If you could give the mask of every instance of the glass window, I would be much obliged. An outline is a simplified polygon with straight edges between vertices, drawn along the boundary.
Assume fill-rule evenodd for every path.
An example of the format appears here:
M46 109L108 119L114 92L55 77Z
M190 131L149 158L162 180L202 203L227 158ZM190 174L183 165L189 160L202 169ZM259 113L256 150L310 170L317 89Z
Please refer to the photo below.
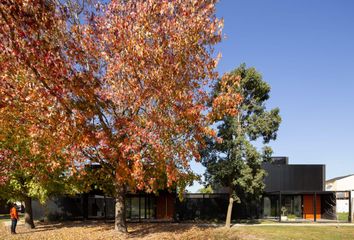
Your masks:
M126 217L127 219L131 219L131 199L132 198L128 197L126 199ZM114 214L113 215L114 217Z
M155 218L155 214L156 204L155 197L151 196L150 196L148 197L147 198L147 204L146 215L148 219L152 219Z
M285 215L288 216L289 219L294 218L300 218L302 217L301 202L301 195L283 195L282 198L282 203L281 208L284 207L286 208Z
M88 217L95 218L100 217L104 217L104 198L91 197L89 198L88 199Z
M131 200L131 219L139 219L139 197L132 197Z
M270 217L271 215L271 201L269 197L264 197L263 206L263 214L265 218Z
M278 211L279 199L279 195L268 195L270 196L265 196L263 199L263 217L267 218L271 217L272 218L278 217L279 215Z
M302 218L302 204L301 197L299 194L298 196L294 196L294 205L293 212L296 217L301 218Z
M146 215L145 208L146 210L145 205L145 197L143 196L141 197L140 198L140 218L145 219L146 217Z
M155 218L156 208L156 203L155 196L151 195L131 195L127 197L126 202L126 215L127 219L137 220L138 219L153 219Z

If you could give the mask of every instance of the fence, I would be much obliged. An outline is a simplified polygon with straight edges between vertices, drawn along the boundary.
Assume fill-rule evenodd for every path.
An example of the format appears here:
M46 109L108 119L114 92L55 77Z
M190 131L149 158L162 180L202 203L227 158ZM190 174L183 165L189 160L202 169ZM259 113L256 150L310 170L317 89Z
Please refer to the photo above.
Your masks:
M352 221L353 219L353 207L352 209L353 203L353 199L352 192L354 191L337 191L335 192L336 200L335 198L336 214L336 219L341 222Z

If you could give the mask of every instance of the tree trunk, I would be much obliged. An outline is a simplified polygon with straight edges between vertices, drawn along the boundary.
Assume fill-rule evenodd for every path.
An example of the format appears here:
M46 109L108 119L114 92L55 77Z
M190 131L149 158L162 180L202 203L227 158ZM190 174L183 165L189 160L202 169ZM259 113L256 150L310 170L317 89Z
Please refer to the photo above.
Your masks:
M24 219L25 221L25 227L27 228L31 228L31 229L35 228L34 222L33 220L32 205L32 201L31 197L25 197L24 202L25 211L25 215Z
M126 214L125 202L126 192L125 186L120 186L122 185L118 186L117 185L116 192L115 213L115 230L123 233L127 233Z
M233 204L234 200L230 194L228 209L227 212L226 222L225 227L230 228L231 224L231 219Z

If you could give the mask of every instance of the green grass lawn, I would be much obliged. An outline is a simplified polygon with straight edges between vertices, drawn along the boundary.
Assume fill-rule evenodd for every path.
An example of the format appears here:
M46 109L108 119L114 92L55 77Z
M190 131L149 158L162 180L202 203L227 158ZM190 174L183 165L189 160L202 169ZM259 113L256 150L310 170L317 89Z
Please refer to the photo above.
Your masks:
M348 221L348 219L349 213L347 212L337 212L337 219L340 221Z
M236 234L237 231L240 235L240 236L247 235L253 236L260 239L271 240L271 239L284 240L296 239L327 240L349 240L354 239L354 227L352 226L295 226L256 226L254 227L241 227L234 230L236 232L232 235L238 236ZM242 237L240 239L248 239L243 237Z

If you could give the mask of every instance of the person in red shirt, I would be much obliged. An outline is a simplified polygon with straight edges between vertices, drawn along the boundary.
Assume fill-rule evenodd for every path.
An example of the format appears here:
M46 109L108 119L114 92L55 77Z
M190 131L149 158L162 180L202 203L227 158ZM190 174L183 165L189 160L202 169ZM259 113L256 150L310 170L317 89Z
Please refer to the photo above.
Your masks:
M11 234L16 234L16 230L17 222L19 219L18 211L17 210L17 206L15 202L13 205L13 206L10 211L11 223Z

